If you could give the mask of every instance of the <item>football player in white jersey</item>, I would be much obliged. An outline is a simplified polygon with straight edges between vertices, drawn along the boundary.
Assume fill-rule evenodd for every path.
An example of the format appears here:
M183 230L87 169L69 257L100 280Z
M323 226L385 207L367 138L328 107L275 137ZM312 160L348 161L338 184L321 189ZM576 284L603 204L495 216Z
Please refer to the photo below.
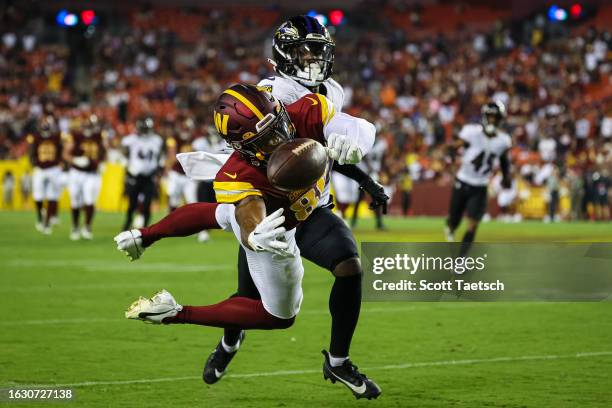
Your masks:
M486 210L487 204L487 187L495 166L499 162L502 173L502 187L510 187L512 182L510 174L510 162L508 156L508 152L511 146L511 137L500 128L506 115L505 107L500 101L488 103L482 107L482 119L480 124L466 124L459 133L459 138L453 147L458 148L463 148L460 167L455 179L445 231L446 238L450 242L454 241L454 232L460 223L465 212L467 216L467 228L462 240L460 256L466 255L474 239L477 228Z
M121 144L125 151L127 159L127 168L125 188L129 199L129 205L123 230L131 228L134 212L137 207L140 194L143 198L143 207L144 225L147 226L150 218L150 207L156 188L156 178L161 170L160 161L164 148L164 142L161 136L154 132L154 123L152 117L146 117L137 121L137 134L130 134L122 139Z

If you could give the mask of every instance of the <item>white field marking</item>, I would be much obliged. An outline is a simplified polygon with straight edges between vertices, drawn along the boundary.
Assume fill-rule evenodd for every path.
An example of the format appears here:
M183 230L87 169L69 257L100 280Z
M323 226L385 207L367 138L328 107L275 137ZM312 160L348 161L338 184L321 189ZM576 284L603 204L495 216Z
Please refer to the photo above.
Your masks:
M136 263L129 262L126 257L125 261L118 262L98 260L59 260L55 259L39 260L12 260L4 264L8 267L19 268L33 267L52 268L76 268L92 271L132 273L145 273L156 272L179 273L190 273L205 272L236 269L234 265L226 264L181 264L165 262L149 263L138 262Z
M387 365L363 368L363 371L381 371L428 367L483 364L492 363L535 361L583 358L612 356L612 351L602 351L600 352L581 352L572 354L552 355L543 355L507 357L498 357L482 359L447 360L443 361L421 362L392 365ZM9 388L17 385L24 388L43 388L66 387L81 387L107 385L118 385L141 384L182 381L201 380L201 376L185 376L181 377L173 377L109 381L90 381L74 383L54 384L41 384L24 385L13 382L8 385L1 385L0 388ZM321 369L307 369L305 370L289 370L266 372L261 372L242 374L230 374L225 377L232 378L251 378L260 377L291 376L320 373Z
M125 322L124 318L118 317L116 318L81 318L28 320L0 321L0 326L41 325L72 324L103 323L114 323ZM361 314L378 313L392 313L416 310L424 310L437 308L446 309L450 309L455 308L460 309L481 307L485 303L467 303L463 304L443 303L424 303L400 307L376 308L365 308L361 310ZM326 315L330 313L327 309L301 311L299 315ZM505 304L486 303L487 306L498 306ZM525 305L521 303L513 303L512 307ZM545 305L548 303L541 303L538 305Z

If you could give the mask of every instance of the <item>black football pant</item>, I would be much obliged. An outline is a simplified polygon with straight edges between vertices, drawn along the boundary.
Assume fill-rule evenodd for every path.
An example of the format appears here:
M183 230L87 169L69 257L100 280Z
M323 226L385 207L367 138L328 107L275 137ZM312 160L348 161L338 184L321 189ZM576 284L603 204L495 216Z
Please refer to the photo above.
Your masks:
M126 214L126 218L123 230L127 230L131 228L133 219L133 215L138 205L139 198L141 194L143 198L142 205L144 221L146 227L149 223L151 211L151 203L155 193L155 186L154 177L151 175L147 176L141 175L135 176L127 175L125 188L129 201L129 206Z
M359 258L356 242L351 231L340 217L336 216L329 208L317 208L306 220L298 225L295 238L302 257L333 273L339 264L352 258ZM337 276L332 287L329 300L329 308L332 318L330 353L334 356L341 357L348 356L350 345L359 316L361 303L361 269L359 268L353 276ZM244 249L240 247L238 258L238 290L234 296L242 296L259 299L260 295L251 278ZM237 342L240 330L225 329L224 338L227 345L232 345Z

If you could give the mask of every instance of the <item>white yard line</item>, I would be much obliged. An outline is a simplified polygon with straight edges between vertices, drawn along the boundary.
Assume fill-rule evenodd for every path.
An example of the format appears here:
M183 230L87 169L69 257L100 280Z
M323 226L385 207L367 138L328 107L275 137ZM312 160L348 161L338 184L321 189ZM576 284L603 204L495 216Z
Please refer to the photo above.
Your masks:
M442 303L428 302L419 304L403 306L378 307L364 308L361 311L362 314L377 313L392 313L419 310L444 309L453 309L462 310L468 308L475 308L482 307L483 303ZM0 321L0 327L5 326L49 325L64 324L110 323L123 323L125 320L120 313L116 318L77 318L55 319L16 320L12 321ZM302 310L299 315L328 315L329 311L326 309ZM513 302L512 307L516 307L523 304ZM501 305L493 303L487 303L488 306ZM546 305L545 302L540 305Z
M551 355L530 355L511 357L496 357L484 359L447 360L443 361L420 362L370 367L364 368L363 371L382 371L429 367L479 364L513 362L589 358L607 356L612 356L612 351L602 351L598 352L583 352L571 354ZM182 377L173 377L140 379L109 381L89 381L76 383L23 385L14 383L0 386L0 388L9 388L14 387L35 388L83 387L96 386L142 384L185 381L200 380L201 376L184 376ZM321 369L307 369L305 370L290 370L227 375L228 378L250 378L259 377L292 376L321 373Z

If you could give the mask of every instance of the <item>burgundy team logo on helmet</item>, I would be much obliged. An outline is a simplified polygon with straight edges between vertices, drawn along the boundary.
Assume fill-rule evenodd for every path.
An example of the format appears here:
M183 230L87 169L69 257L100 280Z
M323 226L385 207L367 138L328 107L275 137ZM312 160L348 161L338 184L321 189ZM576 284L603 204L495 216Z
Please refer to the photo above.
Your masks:
M214 121L217 131L232 148L238 151L255 166L265 165L270 154L282 143L293 139L295 129L282 103L263 88L244 84L237 84L225 90L217 100L214 109Z

